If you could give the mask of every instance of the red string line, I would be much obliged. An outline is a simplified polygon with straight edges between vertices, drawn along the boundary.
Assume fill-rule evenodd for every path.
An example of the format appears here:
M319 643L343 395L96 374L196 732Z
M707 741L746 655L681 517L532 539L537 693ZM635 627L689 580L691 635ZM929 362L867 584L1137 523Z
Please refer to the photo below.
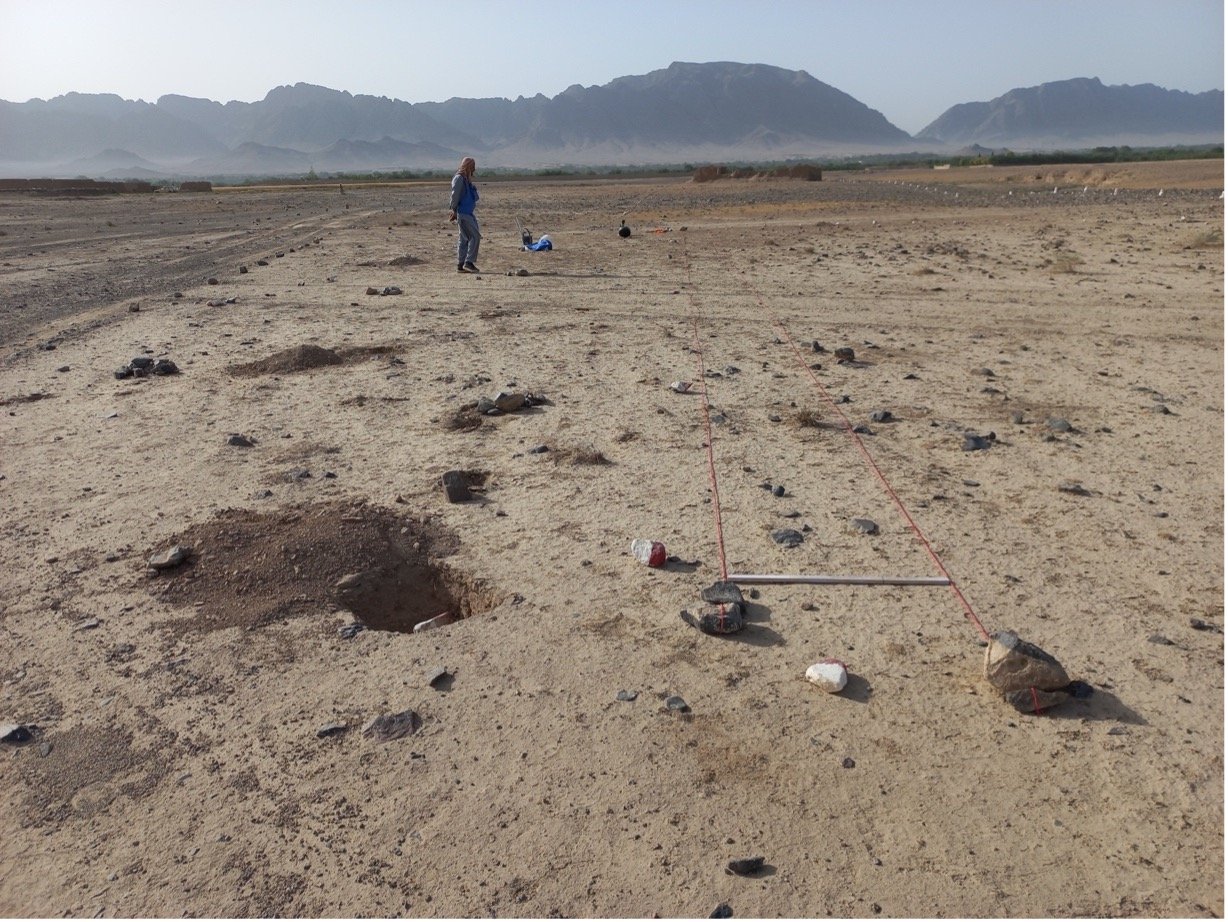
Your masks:
M705 432L705 443L710 484L712 492L712 504L720 569L721 580L726 581L728 577L728 568L723 533L722 518L717 477L715 467L710 405L708 400L703 349L699 333L699 310L692 283L690 258L683 241L682 250L683 263L687 281L688 298L692 311L693 351L697 359L699 390L701 398L700 410Z
M805 361L795 341L776 317L769 312L773 324L792 350L799 364L818 389L830 407L839 418L846 434L860 451L864 459L942 576L948 580L951 590L964 609L965 615L987 642L991 637L952 576L874 459L851 423L836 403L813 370ZM751 291L761 308L767 309L758 293Z

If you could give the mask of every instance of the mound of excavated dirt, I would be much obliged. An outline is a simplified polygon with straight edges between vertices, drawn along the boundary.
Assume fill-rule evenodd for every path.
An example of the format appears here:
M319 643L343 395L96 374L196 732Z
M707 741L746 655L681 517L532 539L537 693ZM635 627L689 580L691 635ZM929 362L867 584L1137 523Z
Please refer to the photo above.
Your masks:
M256 377L261 375L294 373L320 367L344 364L342 356L332 350L313 345L302 345L278 352L261 360L249 363L234 365L229 368L232 375L240 377Z
M456 553L458 542L440 528L386 509L336 504L272 514L230 509L175 536L173 543L192 548L189 561L177 568L153 575L150 589L175 604L196 607L194 613L172 625L184 633L216 630L231 627L256 628L277 620L346 607L369 628L410 632L416 624L447 611L462 618L494 606L492 593L459 583L437 559ZM351 590L339 594L336 584L346 576Z

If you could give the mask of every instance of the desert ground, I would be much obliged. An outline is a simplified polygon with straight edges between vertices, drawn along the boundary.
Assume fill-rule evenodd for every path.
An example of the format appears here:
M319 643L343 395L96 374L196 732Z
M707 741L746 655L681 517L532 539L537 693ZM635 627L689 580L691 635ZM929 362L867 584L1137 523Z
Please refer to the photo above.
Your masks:
M0 916L303 916L858 917L1223 916L1224 163L1185 163L828 174L821 183L785 179L482 181L480 274L457 273L445 182L82 198L0 196L0 723L20 728L1 748ZM1039 714L1015 710L983 677L986 633L1009 630L1044 649L1094 692ZM747 626L728 636L705 635L679 616L702 609L701 590L728 574L951 578L952 586L747 584ZM847 663L848 687L831 695L803 679L825 657ZM649 568L629 553L634 538L662 541L671 559ZM116 377L133 362L173 361L178 374ZM522 253L516 218L556 249ZM150 566L175 546L191 550L179 565ZM442 477L453 470L470 498L447 495ZM737 875L728 863L755 856L763 867Z

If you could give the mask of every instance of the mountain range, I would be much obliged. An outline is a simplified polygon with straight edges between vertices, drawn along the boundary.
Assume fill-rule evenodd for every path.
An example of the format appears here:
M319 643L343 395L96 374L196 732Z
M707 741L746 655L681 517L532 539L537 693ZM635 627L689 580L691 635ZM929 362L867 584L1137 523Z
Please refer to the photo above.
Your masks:
M125 100L116 95L69 93L50 100L0 101L0 176L87 176L98 178L214 177L453 168L461 156L472 153L484 167L529 168L769 161L921 151L944 153L972 145L1023 150L1126 144L1137 146L1223 142L1224 93L1218 90L1195 94L1152 86L1106 86L1095 78L1081 78L1016 89L993 100L955 105L913 137L853 97L806 74L766 64L677 63L644 75L620 77L602 86L572 86L553 97L467 99L414 103L302 84L274 88L260 102L220 102L178 95L164 95L154 103Z

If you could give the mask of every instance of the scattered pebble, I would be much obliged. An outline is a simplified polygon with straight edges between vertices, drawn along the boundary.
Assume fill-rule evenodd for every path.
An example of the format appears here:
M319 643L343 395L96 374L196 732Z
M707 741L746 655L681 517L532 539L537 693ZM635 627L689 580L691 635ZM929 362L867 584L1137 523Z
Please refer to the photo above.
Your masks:
M805 679L830 694L838 693L846 687L848 679L847 666L842 662L835 659L824 659L808 667L805 673Z
M160 571L175 568L188 560L192 553L192 548L184 546L176 545L163 552L154 555L148 560L148 565L151 569Z
M620 690L616 695L616 700L624 702L630 702L636 700L638 693L634 691Z
M317 729L315 735L319 738L324 738L338 736L346 732L348 728L347 724L340 722L334 722L325 725Z
M666 708L672 711L683 713L688 713L692 710L685 700L680 696L674 695L666 698L664 703Z
M772 540L785 547L792 548L796 547L802 544L804 540L802 533L794 529L778 529L771 533Z
M411 709L400 713L376 716L361 729L363 737L381 742L389 742L415 733L422 727L422 718Z
M851 522L853 529L860 533L870 535L875 535L879 533L879 526L872 520L864 518L853 518Z
M1059 484L1057 489L1061 492L1079 496L1092 496L1091 491L1077 482L1067 481Z
M731 873L744 876L754 874L763 869L765 860L763 856L754 856L745 858L735 859L728 862L727 867L727 871Z

